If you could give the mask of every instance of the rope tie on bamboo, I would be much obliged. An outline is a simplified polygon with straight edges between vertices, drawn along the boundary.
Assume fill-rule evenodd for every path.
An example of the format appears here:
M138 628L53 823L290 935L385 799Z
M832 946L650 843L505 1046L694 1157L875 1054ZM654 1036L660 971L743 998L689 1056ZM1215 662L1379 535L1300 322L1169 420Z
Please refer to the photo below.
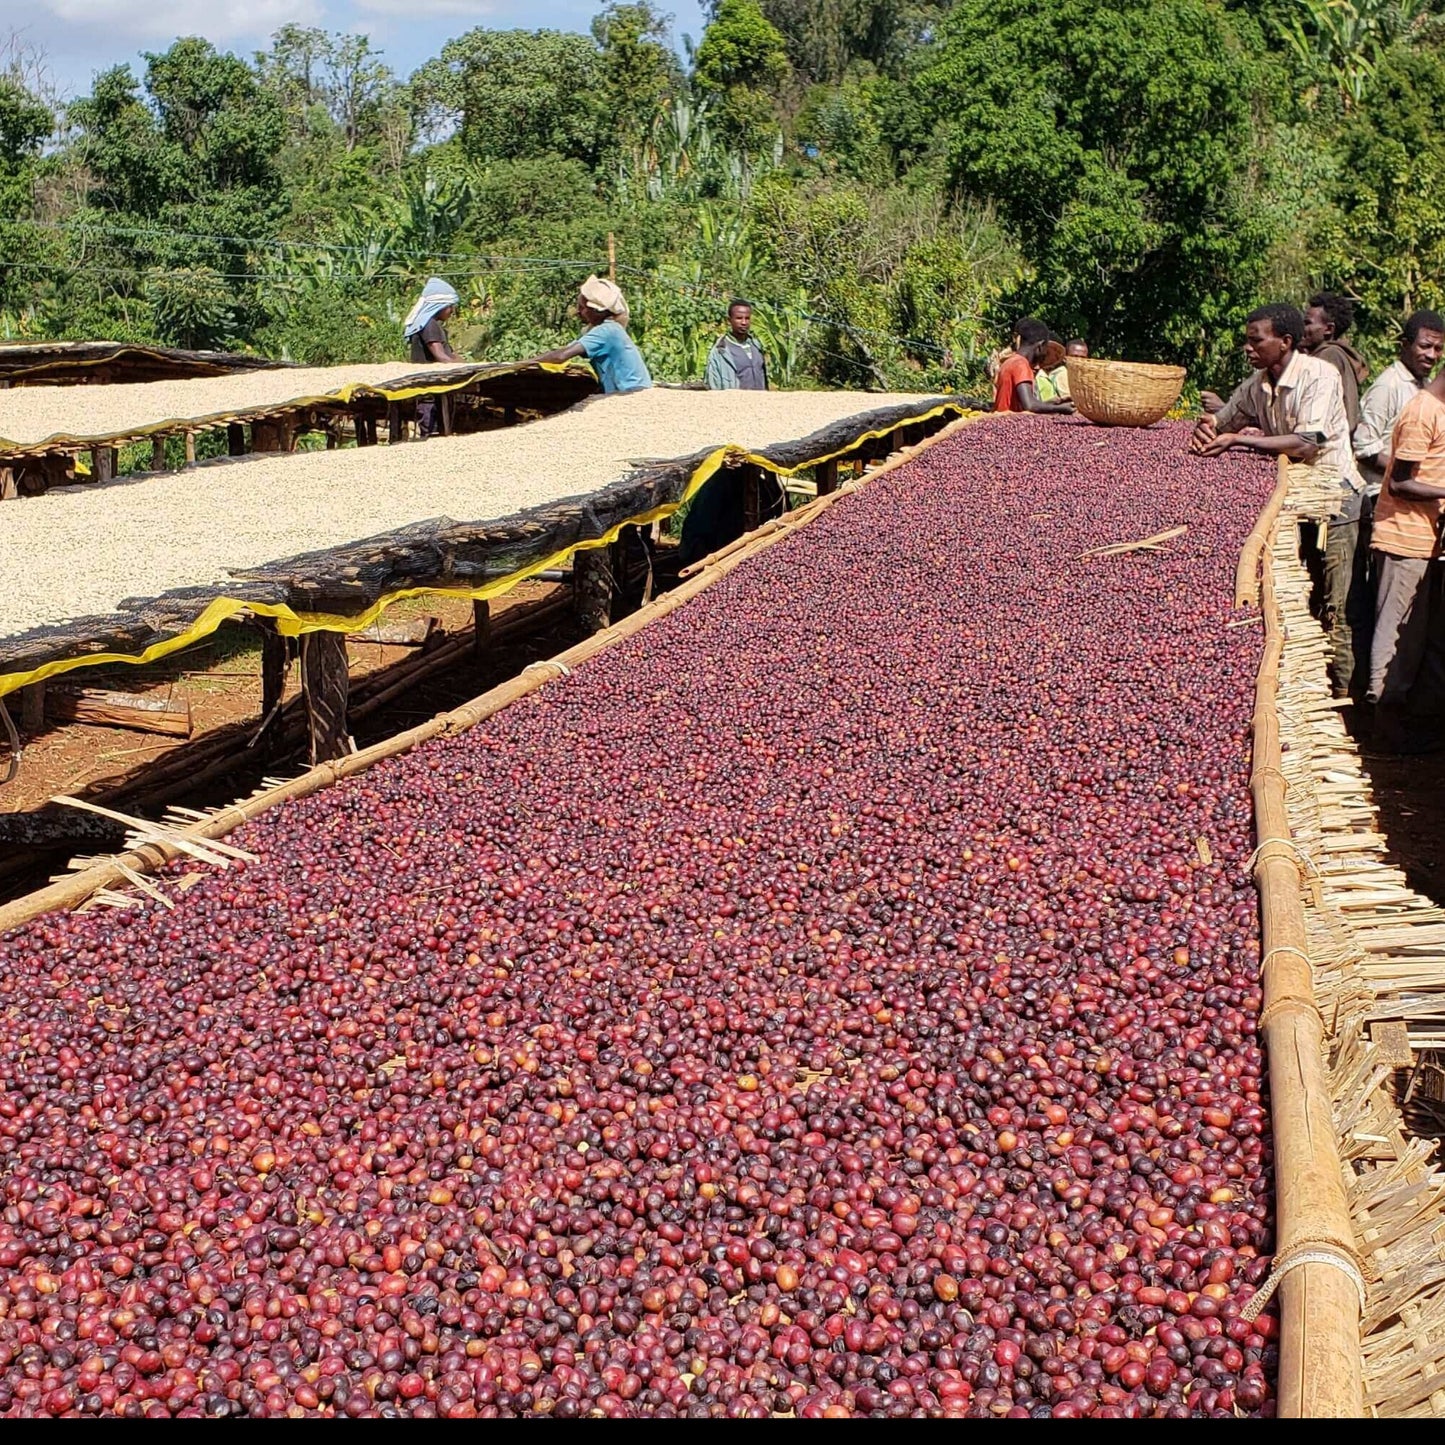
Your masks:
M1260 778L1270 775L1278 779L1284 791L1288 794L1293 791L1293 786L1289 779L1283 774L1281 770L1271 765L1266 764L1258 767L1254 770L1254 778Z
M1355 1286L1358 1295L1361 1316L1365 1315L1368 1301L1365 1280L1355 1259L1341 1246L1323 1241L1306 1241L1275 1261L1270 1274L1262 1286L1241 1309L1240 1317L1247 1323L1253 1323L1290 1272L1305 1265L1318 1264L1334 1268L1347 1275Z
M541 660L529 664L522 669L522 675L545 669L552 669L559 677L567 677L571 675L571 668L565 664L555 660Z
M1261 974L1268 967L1271 960L1275 955L1288 953L1293 954L1312 967L1313 963L1308 953L1303 949L1290 945L1276 945L1268 950L1261 961L1260 968Z
M1293 1008L1304 1009L1313 1015L1323 1030L1324 1018L1315 999L1291 994L1275 999L1261 1011L1256 1022L1256 1030L1263 1031L1281 1013Z
M1282 847L1292 854L1303 875L1316 878L1320 876L1317 866L1307 852L1291 839L1279 837L1270 837L1263 839L1246 861L1245 866L1246 870L1250 870L1262 859L1266 850L1272 847Z

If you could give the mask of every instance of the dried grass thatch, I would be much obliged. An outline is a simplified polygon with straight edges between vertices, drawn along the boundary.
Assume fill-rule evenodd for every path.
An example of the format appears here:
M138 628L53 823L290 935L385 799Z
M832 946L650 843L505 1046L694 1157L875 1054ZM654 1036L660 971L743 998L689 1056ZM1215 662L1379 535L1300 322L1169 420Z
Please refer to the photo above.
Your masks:
M1372 1416L1445 1416L1445 1174L1436 1166L1434 1141L1411 1137L1399 1103L1404 1033L1385 1024L1402 1019L1416 1050L1445 1042L1445 912L1414 892L1390 861L1361 762L1325 676L1329 641L1309 610L1310 580L1299 555L1298 525L1323 523L1337 504L1338 483L1308 468L1287 468L1290 484L1262 561L1269 574L1264 606L1274 608L1284 641L1276 701L1291 835L1301 860L1300 886L1317 998L1326 1026L1330 1088L1345 1186L1367 1288L1361 1343L1365 1407Z

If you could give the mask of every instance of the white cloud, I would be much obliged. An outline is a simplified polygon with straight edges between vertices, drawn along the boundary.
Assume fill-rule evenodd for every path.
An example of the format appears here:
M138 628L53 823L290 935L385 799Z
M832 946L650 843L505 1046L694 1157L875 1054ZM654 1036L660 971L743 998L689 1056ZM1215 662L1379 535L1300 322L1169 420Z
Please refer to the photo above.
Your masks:
M178 36L198 35L222 45L247 38L264 39L284 23L315 24L324 17L324 7L320 0L40 0L41 7L68 25L94 27L90 41L109 47L116 41L168 41Z

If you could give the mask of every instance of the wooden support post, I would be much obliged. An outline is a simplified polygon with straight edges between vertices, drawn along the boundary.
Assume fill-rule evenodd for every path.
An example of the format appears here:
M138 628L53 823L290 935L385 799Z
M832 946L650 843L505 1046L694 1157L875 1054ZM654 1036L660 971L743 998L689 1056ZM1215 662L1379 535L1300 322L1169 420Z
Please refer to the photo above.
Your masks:
M186 467L193 467L196 462L196 439L194 431L189 429L184 432L184 454Z
M115 464L115 449L108 447L91 448L91 463L92 481L99 483L108 482L113 479Z
M31 736L36 735L43 730L45 718L46 684L43 679L20 689L20 707L19 726L22 733Z
M516 424L518 417L517 407L513 404L509 404L504 407L503 415L504 423L509 426Z
M164 471L166 466L166 440L163 434L152 438L151 453L151 470L157 472Z
M438 398L440 431L442 435L447 436L451 435L453 431L453 396L448 393L442 393Z
M396 402L389 402L387 410L388 444L396 444L406 439L406 432L400 404Z
M838 461L834 459L820 464L816 470L817 492L818 496L829 495L836 491L838 486Z
M760 503L761 469L753 465L744 467L742 476L743 494L744 528L749 532L756 530L760 522Z
M479 659L486 651L491 641L491 619L489 601L479 599L473 601L474 625L474 636L473 647L474 653Z
M227 435L228 455L235 457L246 455L246 440L244 424L239 423L229 423L227 427Z
M595 633L610 625L611 617L613 582L610 565L610 548L594 547L575 553L573 561L574 602L579 623L590 633Z
M337 449L340 443L336 422L328 422L325 428L325 443L327 451Z
M313 765L347 756L351 750L351 742L347 729L347 707L349 687L348 659L344 634L317 630L302 635L301 642L301 662L302 684L308 722L309 758Z
M273 453L287 450L284 422L275 419L255 421L252 425L252 449L256 452Z
M616 279L616 242L614 233L608 232L608 278L615 283Z
M271 619L261 619L259 624L262 634L261 680L262 684L261 708L262 724L259 744L266 755L270 755L281 735L279 716L289 658L292 650L290 641L279 633Z
M17 498L19 494L13 467L0 467L0 500L9 500Z

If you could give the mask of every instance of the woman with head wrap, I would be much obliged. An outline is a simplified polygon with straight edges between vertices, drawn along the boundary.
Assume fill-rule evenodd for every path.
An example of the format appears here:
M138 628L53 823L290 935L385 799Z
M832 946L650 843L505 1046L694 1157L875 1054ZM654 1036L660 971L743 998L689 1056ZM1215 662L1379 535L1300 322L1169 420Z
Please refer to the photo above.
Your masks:
M459 302L458 294L449 284L437 277L430 277L421 295L404 322L404 338L409 344L411 361L415 363L441 362L459 362L463 359L450 347L444 324L454 314ZM438 405L435 397L419 397L416 404L418 434L424 438L435 434L438 429Z
M593 275L584 282L579 292L577 314L587 329L576 342L532 358L536 363L561 363L585 356L593 365L604 393L623 393L650 388L653 383L643 358L626 329L630 314L625 298L616 284Z

